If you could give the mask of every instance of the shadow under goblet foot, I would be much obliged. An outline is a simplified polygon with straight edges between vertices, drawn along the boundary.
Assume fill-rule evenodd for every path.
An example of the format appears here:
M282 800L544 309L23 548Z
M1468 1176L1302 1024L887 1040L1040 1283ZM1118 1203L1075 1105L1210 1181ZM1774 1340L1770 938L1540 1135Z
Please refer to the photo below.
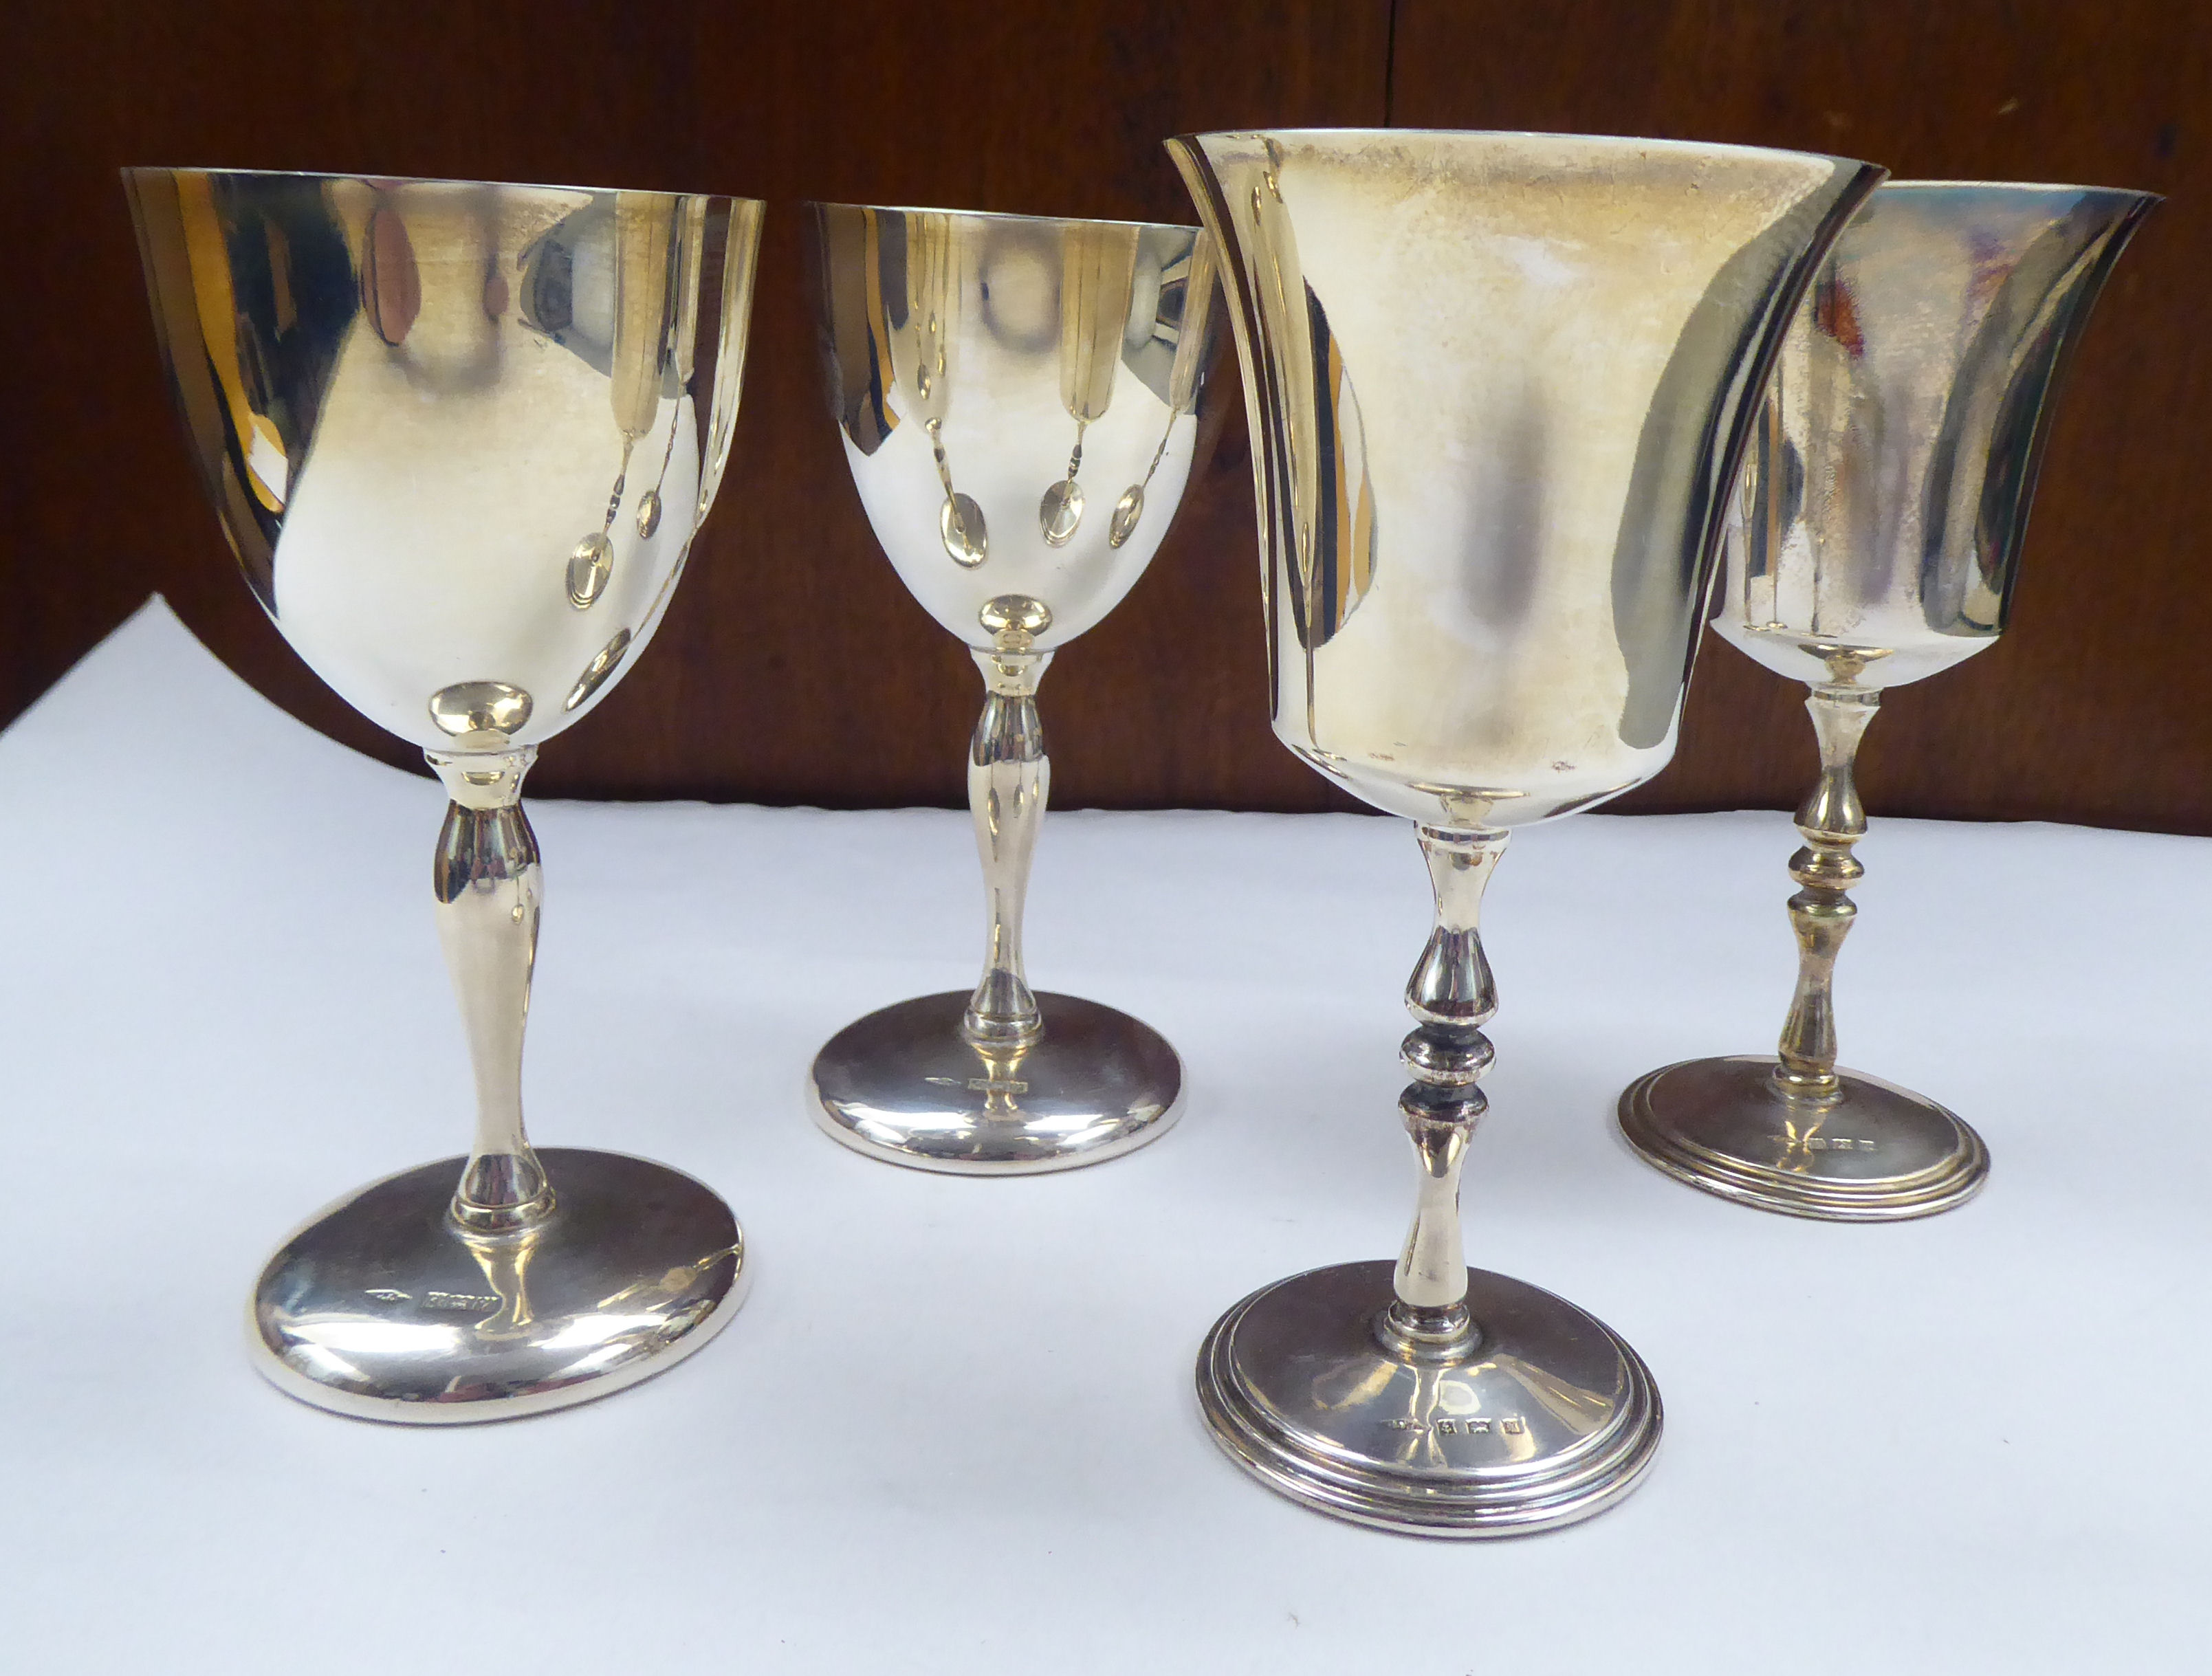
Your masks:
M1988 1174L1988 1153L1978 1133L1948 1109L1923 1096L1862 1073L1838 1070L1839 1093L1824 1102L1787 1096L1772 1081L1776 1060L1755 1054L1685 1061L1644 1075L1622 1093L1618 1109L1619 1127L1645 1160L1680 1181L1735 1201L1786 1214L1838 1221L1888 1221L1932 1215L1960 1205L1981 1187Z
M1497 1537L1554 1528L1595 1515L1626 1494L1650 1465L1663 1428L1662 1406L1648 1369L1632 1350L1600 1321L1552 1294L1507 1277L1469 1268L1466 1302L1479 1332L1462 1359L1440 1361L1391 1349L1377 1338L1376 1325L1394 1301L1394 1264L1387 1260L1334 1265L1276 1283L1244 1299L1214 1325L1195 1370L1200 1400L1216 1440L1239 1465L1273 1489L1310 1507L1352 1521L1407 1533L1456 1538Z
M1157 1139L1181 1114L1182 1076L1179 1058L1162 1036L1136 1018L1091 1001L1045 991L1036 994L1044 1032L1027 1048L978 1048L960 1032L970 995L965 991L916 998L869 1014L836 1035L817 1056L811 1078L816 1120L832 1138L863 1154L895 1163L947 1173L1008 1175L1066 1169L1111 1159Z
M457 1424L517 1418L597 1399L660 1372L703 1346L736 1312L750 1279L738 1224L719 1196L681 1171L624 1155L556 1147L538 1151L555 1193L554 1210L541 1224L517 1233L481 1236L461 1228L447 1213L465 1159L451 1158L388 1177L331 1206L296 1233L269 1260L254 1290L250 1338L256 1368L287 1394L343 1415L412 1424Z

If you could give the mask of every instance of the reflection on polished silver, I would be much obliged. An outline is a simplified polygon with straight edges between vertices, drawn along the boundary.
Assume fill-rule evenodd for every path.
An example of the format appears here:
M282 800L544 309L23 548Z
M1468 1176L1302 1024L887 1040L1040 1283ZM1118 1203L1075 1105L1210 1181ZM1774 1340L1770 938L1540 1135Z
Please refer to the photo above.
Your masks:
M1460 1171L1485 1101L1496 991L1477 928L1481 895L1511 830L1603 801L1656 773L1671 754L1694 638L1710 588L1723 501L1763 376L1814 262L1881 171L1847 160L1737 148L1579 137L1340 131L1209 134L1169 143L1223 254L1249 409L1276 732L1294 752L1373 805L1414 817L1435 890L1436 926L1410 981L1401 1114L1421 1168L1415 1218L1400 1260L1319 1269L1257 1291L1215 1325L1198 1364L1199 1396L1218 1440L1241 1465L1283 1493L1336 1515L1412 1533L1474 1537L1540 1529L1587 1517L1626 1493L1649 1464L1662 1428L1658 1395L1635 1353L1594 1317L1544 1291L1465 1266L1460 1236Z
M1393 1530L1451 1537L1508 1535L1567 1525L1602 1509L1632 1489L1656 1451L1662 1426L1659 1399L1647 1368L1627 1344L1589 1315L1542 1290L1489 1271L1463 1270L1462 1304L1482 1328L1435 1356L1385 1339L1368 1327L1392 1283L1389 1262L1336 1264L1262 1289L1232 1309L1209 1333L1199 1361L1200 1400L1218 1439L1241 1465L1281 1493L1337 1516Z
M698 1182L667 1167L612 1153L533 1150L523 1127L520 1070L542 896L538 849L520 798L538 746L591 708L658 625L724 470L738 399L760 218L757 203L696 196L383 178L139 169L125 173L164 358L204 477L257 597L301 658L363 715L422 748L450 796L432 870L436 919L476 1072L477 1130L469 1157L408 1171L338 1202L294 1236L263 1271L252 1310L257 1365L292 1395L345 1414L424 1423L507 1418L604 1395L690 1354L723 1326L743 1296L743 1242L727 1206Z
M1099 621L1135 584L1167 531L1188 477L1209 359L1214 247L1192 228L817 204L812 241L830 398L865 509L888 556L920 604L971 650L986 691L969 755L968 785L988 900L985 969L974 993L908 1000L857 1021L824 1048L813 1070L817 1120L832 1137L871 1156L925 1169L983 1174L1043 1171L1099 1162L1156 1138L1177 1115L1182 1087L1179 1060L1155 1031L1128 1016L1069 997L1032 994L1023 968L1022 917L1030 868L1051 780L1036 695L1056 649Z
M2004 628L2042 446L2066 365L2112 266L2155 198L2130 191L2062 186L1904 182L1881 187L1839 239L1793 321L1744 465L1727 531L1727 576L1714 622L1722 636L1770 669L1807 683L1821 774L1796 817L1803 844L1790 861L1800 974L1776 1055L1691 1060L1646 1074L1621 1095L1618 1120L1629 1141L1654 1165L1694 1187L1760 1208L1837 1221L1890 1220L1941 1212L1969 1199L1986 1178L1989 1156L1974 1131L1941 1104L1838 1064L1832 987L1836 960L1856 911L1848 892L1865 871L1853 851L1867 824L1854 780L1856 752L1885 689L1946 669L1990 645Z
M363 1189L319 1215L274 1254L255 1291L251 1334L261 1370L283 1389L314 1405L360 1418L439 1424L516 1417L608 1394L663 1369L703 1346L741 1302L750 1277L736 1220L720 1198L681 1171L621 1154L557 1148L538 1155L561 1187L556 1211L503 1232L480 1233L447 1215L461 1159L426 1164Z
M962 1030L969 995L953 992L910 999L869 1015L835 1035L818 1054L811 1077L820 1123L840 1141L873 1157L951 1173L990 1175L1042 1172L1103 1161L1144 1145L1171 1119L1182 1080L1174 1050L1155 1031L1118 1011L1078 998L1045 992L1034 997L1049 1026L1028 1041L976 1041Z

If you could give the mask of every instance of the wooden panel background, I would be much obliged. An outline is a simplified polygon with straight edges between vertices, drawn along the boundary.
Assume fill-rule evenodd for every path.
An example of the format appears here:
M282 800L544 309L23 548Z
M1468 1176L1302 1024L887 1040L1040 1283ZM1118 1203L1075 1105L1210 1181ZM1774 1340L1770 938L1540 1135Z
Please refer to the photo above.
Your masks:
M2059 819L2212 834L2212 721L2196 684L2212 640L2211 356L2193 304L2212 258L2212 8L2140 0L1863 0L1849 7L1784 0L1258 0L746 5L704 0L452 0L437 7L349 0L157 0L100 5L33 0L0 26L0 118L14 127L0 197L15 243L0 270L17 543L0 555L0 717L14 715L155 587L234 670L324 732L398 762L408 755L324 693L251 604L191 475L162 389L115 168L131 161L340 169L731 191L770 200L745 397L731 471L666 627L615 695L548 751L532 788L549 794L732 799L848 806L956 802L978 687L966 657L905 596L868 532L817 392L796 210L806 197L1164 220L1192 218L1159 137L1198 127L1320 124L1587 129L1799 146L1877 158L1902 175L2074 179L2159 190L2171 197L2124 260L2075 367L2033 523L2014 631L1963 668L1896 694L1866 750L1869 800L1886 813ZM1154 566L1119 610L1059 659L1043 692L1060 805L1306 809L1351 806L1275 745L1265 723L1248 458L1232 366L1224 367L1218 439ZM1677 762L1624 807L1788 806L1809 774L1810 743L1791 689L1716 642L1702 656Z

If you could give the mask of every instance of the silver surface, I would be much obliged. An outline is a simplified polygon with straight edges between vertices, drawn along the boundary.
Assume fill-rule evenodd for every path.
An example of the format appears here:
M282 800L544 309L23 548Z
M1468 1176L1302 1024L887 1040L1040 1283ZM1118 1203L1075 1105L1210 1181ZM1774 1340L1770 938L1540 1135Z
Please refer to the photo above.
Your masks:
M969 1044L1001 1048L1034 1042L1044 1029L1036 999L1026 981L1021 932L1031 863L1048 799L1051 771L1036 698L1038 683L1054 653L1013 647L971 653L985 681L986 700L971 738L966 778L971 817L986 889L988 923L983 973L958 1022L958 1033ZM1008 639L1024 631L1017 627L1006 630Z
M2037 474L2065 372L2112 266L2157 199L2148 194L2092 187L1904 181L1886 183L1860 209L1835 245L1790 326L1732 503L1715 632L1777 673L1808 683L1878 689L1910 682L1951 666L1990 645L2006 625Z
M652 1297L735 1223L704 1188L659 1169L573 1153L579 1192L602 1196L624 1180L684 1200L674 1246L641 1246L599 1199L569 1208L526 1137L520 1091L543 885L539 853L520 797L538 745L586 713L620 677L657 627L725 467L738 399L762 206L727 198L477 182L137 168L125 173L164 362L203 477L255 595L302 659L361 714L423 749L450 799L432 870L436 920L471 1054L479 1114L471 1152L421 1227L422 1170L339 1205L271 1262L253 1306L267 1333L335 1307L325 1289L370 1273L404 1300L446 1294L462 1240L490 1240L486 1260L560 1275L557 1301L522 1309L520 1290L476 1327L396 1318L340 1330L413 1350L337 1359L283 1351L286 1388L338 1412L405 1419L497 1418L600 1395L701 1343L737 1296L726 1278L616 1322L615 1301ZM574 1336L550 1343L556 1363L516 1357L516 1332L567 1312ZM578 1350L602 1327L615 1333L598 1361Z
M1818 257L1881 172L1848 160L1735 148L1568 136L1334 131L1199 135L1168 143L1223 256L1250 419L1275 732L1304 760L1376 806L1415 818L1436 894L1436 926L1406 991L1417 1027L1401 1048L1411 1079L1399 1106L1421 1171L1415 1218L1388 1292L1364 1269L1322 1271L1247 1301L1217 1328L1200 1363L1200 1391L1218 1438L1264 1482L1328 1511L1414 1533L1480 1534L1560 1523L1598 1511L1635 1482L1658 1438L1661 1410L1632 1355L1578 1309L1462 1265L1458 1189L1469 1142L1483 1112L1497 993L1478 931L1480 896L1512 829L1602 802L1666 763L1715 567L1724 501L1767 369ZM1610 1404L1589 1451L1546 1432L1521 1475L1477 1470L1500 1440L1455 1455L1441 1486L1407 1483L1404 1439L1363 1418L1336 1431L1313 1418L1316 1367L1343 1363L1362 1389L1420 1391L1425 1370L1458 1366L1509 1335L1517 1381L1558 1392L1599 1391ZM1267 1418L1284 1401L1304 1419Z
M825 382L856 487L878 542L914 597L946 630L979 651L1000 645L981 618L993 602L1011 596L1042 608L1024 644L1041 653L1062 647L1105 616L1144 573L1176 514L1188 475L1212 351L1212 246L1196 228L816 203L810 207ZM1116 506L1139 489L1142 511L1115 519Z
M425 1164L362 1189L316 1216L271 1256L256 1287L248 1333L256 1367L282 1390L318 1406L360 1418L417 1424L452 1424L520 1417L608 1394L665 1369L699 1349L729 1321L750 1282L741 1233L723 1200L690 1177L658 1163L617 1154L556 1147L539 1154L558 1208L510 1233L476 1234L448 1214L461 1159ZM610 1277L631 1277L611 1291Z
M1602 1509L1632 1489L1653 1459L1662 1431L1661 1399L1642 1359L1601 1321L1549 1293L1502 1275L1468 1269L1461 1289L1482 1328L1451 1360L1414 1360L1377 1335L1394 1301L1390 1264L1372 1260L1322 1268L1271 1284L1240 1303L1212 1327L1199 1357L1199 1396L1218 1444L1241 1465L1283 1494L1336 1516L1395 1530L1458 1538L1513 1535L1565 1526Z
M362 715L428 750L505 750L542 743L587 713L657 629L693 537L720 484L737 408L762 206L748 200L594 189L274 173L136 168L125 174L171 382L209 489L256 596L307 665ZM605 543L604 574L598 573L575 554Z
M809 1081L817 1121L832 1138L872 1157L939 1172L982 1175L1040 1173L1100 1162L1141 1146L1173 1124L1182 1108L1181 1060L1157 1031L1124 1013L1074 997L1044 992L1037 996L1044 1027L1028 1044L975 1044L959 1029L969 995L951 992L907 1000L864 1017L835 1035L817 1055Z
M818 1120L837 1138L888 1161L980 1173L1015 1173L1100 1162L1156 1136L1173 1114L1181 1085L1174 1055L1149 1028L1100 1007L1070 1016L1065 1041L1028 987L1021 926L1031 860L1048 800L1051 772L1036 695L1056 650L1101 619L1134 585L1167 531L1187 482L1212 346L1213 245L1193 228L815 203L811 243L830 404L871 526L915 599L970 650L985 683L985 702L970 740L967 783L988 907L983 972L973 993L937 1037L936 997L872 1016L840 1035L815 1069ZM978 1057L1022 1054L1047 1115L982 1119L939 1083L973 1078Z
M427 754L451 794L433 868L434 913L465 1034L476 1084L477 1114L475 1142L453 1195L453 1217L473 1232L493 1233L527 1227L551 1208L552 1193L526 1133L521 1093L524 1043L543 899L542 863L535 835L520 803L520 787L537 752L527 747L502 756Z
M1822 1219L1843 1221L1893 1220L1948 1211L1972 1196L1986 1181L1989 1156L1979 1135L1945 1108L1921 1096L1863 1073L1838 1069L1834 1091L1824 1098L1792 1095L1777 1087L1774 1060L1759 1055L1693 1060L1648 1073L1624 1091L1618 1108L1621 1129L1640 1154L1671 1176L1741 1204Z
M1577 137L1344 131L1213 135L1170 143L1210 224L1220 232L1245 376L1269 618L1273 726L1289 749L1373 805L1443 829L1513 827L1591 805L1650 778L1671 755L1684 681L1705 608L1716 531L1759 387L1814 255L1879 173L1846 160L1729 147Z
M1622 1132L1650 1162L1687 1183L1763 1208L1814 1217L1874 1220L1926 1216L1969 1198L1989 1168L1984 1145L1960 1119L1923 1097L1836 1068L1834 966L1857 912L1848 892L1865 873L1853 850L1868 827L1855 780L1856 755L1885 690L1948 668L1992 644L2005 627L2043 446L2067 365L2112 265L2156 198L2122 190L1992 183L1897 182L1879 188L1838 239L1790 325L1732 505L1715 631L1771 670L1807 683L1822 772L1796 817L1803 843L1792 857L1790 915L1800 952L1798 980L1774 1059L1692 1061L1641 1079L1620 1097ZM1792 1137L1839 1133L1871 1148L1796 1148Z

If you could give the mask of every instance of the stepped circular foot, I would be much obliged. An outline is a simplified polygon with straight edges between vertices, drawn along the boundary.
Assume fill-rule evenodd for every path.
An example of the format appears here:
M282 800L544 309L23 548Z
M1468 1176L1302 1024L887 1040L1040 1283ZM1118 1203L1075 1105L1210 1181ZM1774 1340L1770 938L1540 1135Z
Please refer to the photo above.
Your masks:
M1622 1133L1647 1162L1680 1181L1725 1199L1784 1214L1841 1221L1886 1221L1932 1215L1957 1206L1979 1189L1989 1173L1987 1148L1971 1127L1935 1101L1862 1073L1839 1071L1840 1091L1830 1101L1816 1102L1786 1094L1773 1082L1774 1059L1761 1056L1735 1056L1684 1061L1646 1074L1621 1095L1617 1116Z

